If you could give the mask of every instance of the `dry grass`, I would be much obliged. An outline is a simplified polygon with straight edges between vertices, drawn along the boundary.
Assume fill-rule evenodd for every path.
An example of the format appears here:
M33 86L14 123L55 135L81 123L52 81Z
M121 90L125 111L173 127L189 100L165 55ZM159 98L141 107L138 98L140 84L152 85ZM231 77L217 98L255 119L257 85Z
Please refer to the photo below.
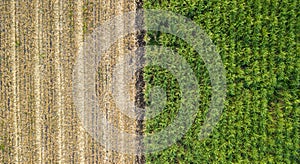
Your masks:
M92 32L97 26L110 18L123 12L135 10L135 1L131 0L114 1L110 0L83 0L74 2L63 0L36 0L32 2L12 0L12 1L0 1L0 86L1 90L0 99L0 163L13 163L17 162L26 163L135 163L137 157L107 150L85 132L77 115L72 96L72 73L78 52L85 36ZM137 122L120 113L111 97L101 98L107 88L100 83L105 81L111 83L110 79L105 79L105 75L110 74L118 56L128 51L128 46L136 47L136 36L133 34L128 36L123 40L119 40L105 55L105 61L100 63L99 70L106 70L98 80L100 85L98 89L100 106L104 104L109 121L122 130L132 133L136 133ZM132 86L131 90L133 98L136 90Z

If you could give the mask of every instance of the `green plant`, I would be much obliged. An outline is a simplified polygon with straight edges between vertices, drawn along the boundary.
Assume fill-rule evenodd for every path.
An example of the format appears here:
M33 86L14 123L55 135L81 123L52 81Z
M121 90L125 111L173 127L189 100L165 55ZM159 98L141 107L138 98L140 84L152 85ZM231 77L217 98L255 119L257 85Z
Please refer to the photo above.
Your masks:
M195 0L179 0L161 1L147 0L143 2L145 8L167 10L188 17L198 24L209 36L216 46L226 70L227 86L227 91L226 107L217 126L209 137L201 141L197 137L209 107L211 90L210 83L210 78L205 66L199 54L194 51L193 47L182 40L172 35L158 32L148 31L146 39L148 45L157 45L170 47L186 59L194 71L199 83L201 102L196 120L186 135L174 145L165 150L147 155L147 163L182 163L215 163L239 162L243 163L268 162L297 163L300 149L299 132L300 127L299 120L300 113L299 106L299 88L300 66L298 34L299 24L299 6L297 1L289 0L281 2L277 1L263 1ZM144 76L149 89L154 85L163 86L168 93L168 99L163 112L156 117L146 122L146 133L152 133L160 130L168 125L176 115L178 108L179 89L175 79L170 80L171 75L168 70L146 67Z

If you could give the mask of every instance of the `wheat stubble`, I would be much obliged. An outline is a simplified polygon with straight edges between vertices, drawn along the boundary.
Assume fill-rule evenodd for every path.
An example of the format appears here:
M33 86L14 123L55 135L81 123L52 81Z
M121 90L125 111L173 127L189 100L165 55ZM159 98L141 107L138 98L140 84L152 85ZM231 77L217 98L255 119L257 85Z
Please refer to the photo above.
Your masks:
M77 56L85 38L96 28L101 24L110 19L125 12L136 10L136 2L132 0L82 0L78 1L58 0L47 0L21 1L0 1L1 14L0 41L1 52L0 65L1 70L0 85L1 90L0 115L0 163L14 163L18 162L25 163L138 163L137 156L129 154L123 154L116 151L107 150L105 147L110 145L109 141L102 145L85 131L75 109L72 93L72 73ZM137 63L134 53L138 45L136 34L130 34L114 43L104 55L97 69L102 72L97 76L97 91L99 104L109 122L116 127L128 133L137 133L138 124L136 120L127 116L117 108L115 100L109 92L109 88L112 87L112 72L118 59L129 53L133 54L130 58ZM135 102L137 92L135 83L138 78L133 77L126 89L130 94L130 100L124 100L129 105L129 101ZM119 136L116 141L125 142L124 136ZM124 66L121 71L125 72L131 68ZM91 120L92 124L96 125L100 120ZM110 33L117 27L111 27ZM121 26L126 27L126 20Z

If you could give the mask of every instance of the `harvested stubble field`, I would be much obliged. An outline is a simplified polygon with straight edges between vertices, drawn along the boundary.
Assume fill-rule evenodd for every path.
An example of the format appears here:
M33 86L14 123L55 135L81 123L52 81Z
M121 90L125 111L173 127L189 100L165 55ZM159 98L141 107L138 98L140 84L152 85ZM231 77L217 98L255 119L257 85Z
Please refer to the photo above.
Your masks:
M125 154L107 150L97 142L84 130L74 107L74 101L72 97L72 73L79 50L86 36L90 33L100 24L114 16L127 11L135 11L139 2L128 0L119 1L109 0L82 0L78 1L58 0L36 0L32 1L22 0L0 1L0 67L0 84L1 88L0 103L0 163L122 163L140 163L144 160L138 156ZM105 82L111 83L107 77L117 57L127 51L129 46L133 51L137 43L137 34L132 34L115 43L105 54L99 68L103 73L97 77L99 83L98 88L99 101L106 110L108 119L122 130L135 133L138 128L138 123L127 118L116 111L114 103L109 96L104 98L103 93L107 86L101 85ZM134 99L135 87L132 90Z
M173 35L148 31L145 40L148 45L160 45L170 47L186 59L192 68L199 82L201 103L197 117L187 134L173 145L162 151L141 156L123 154L107 150L96 141L83 129L75 108L72 93L72 73L79 49L86 36L100 24L114 16L126 11L135 11L142 2L131 0L87 0L73 1L61 0L1 0L0 5L0 146L0 163L152 163L299 163L300 149L300 114L299 99L300 91L299 84L300 78L299 33L300 35L299 0L270 1L248 0L144 0L143 8L167 10L190 18L206 32L215 44L225 66L227 82L227 95L222 115L212 134L203 140L199 140L198 136L209 106L211 91L209 75L201 58L190 45ZM108 119L120 129L127 132L148 134L158 132L170 124L176 115L180 101L180 87L172 75L167 70L157 67L145 67L144 72L146 105L149 95L149 89L154 85L166 89L167 101L163 112L142 125L137 121L132 121L118 111L111 97L105 95L105 86L96 86L100 106L106 110ZM100 73L97 77L97 81L112 83L107 77L119 56L129 50L134 51L139 44L141 34L132 34L115 43L103 57L103 61L99 66ZM137 101L136 93L142 90L136 86L142 82L132 78L131 97Z

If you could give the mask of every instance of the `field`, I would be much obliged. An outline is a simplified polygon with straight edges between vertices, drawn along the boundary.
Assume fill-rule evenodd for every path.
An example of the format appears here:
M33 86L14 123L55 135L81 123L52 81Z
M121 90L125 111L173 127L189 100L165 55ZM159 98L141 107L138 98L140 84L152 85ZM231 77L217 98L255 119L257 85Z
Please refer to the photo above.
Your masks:
M72 93L73 82L72 76L79 50L87 36L101 23L122 12L135 10L137 4L133 1L103 1L85 0L81 1L53 0L34 0L33 2L26 0L0 1L0 89L0 163L120 163L132 163L139 160L135 155L121 154L115 151L108 151L103 147L110 145L107 142L101 145L83 128L82 121L78 117L78 112L75 107L75 100ZM130 47L134 49L136 35L125 36L125 39L117 42L103 56L104 60L100 63L98 70L102 70L102 74L97 76L97 92L100 104L106 109L106 117L122 130L135 133L137 122L129 120L115 110L115 104L108 95L103 99L104 90L108 88L103 82L111 83L111 79L106 78L116 58ZM96 124L89 120L91 125Z
M224 109L221 118L211 135L203 140L199 140L198 136L209 106L211 92L209 75L200 55L196 53L192 46L175 36L154 31L147 32L147 44L166 46L170 47L186 59L194 70L200 85L200 105L198 114L192 127L185 136L174 145L164 151L146 155L146 163L300 163L300 157L300 124L299 117L300 113L299 98L300 93L299 80L300 57L299 36L300 32L299 7L299 1L295 0L276 1L216 0L164 0L160 1L152 0L144 0L144 8L166 10L188 17L199 25L209 36L216 46L226 70L227 88L227 95ZM169 72L160 68L149 68L145 70L146 84L150 84L165 87L169 91L167 105L164 112L155 118L146 122L146 133L150 134L161 130L171 123L178 111L180 95L176 94L179 89L178 84Z
M0 4L0 163L300 163L300 86L300 48L299 43L300 35L299 0L170 0L81 0L77 1L65 0L2 0ZM211 40L222 60L226 74L226 94L225 105L220 118L210 135L200 140L199 136L212 98L212 86L206 64L194 46L173 35L156 31L138 31L116 41L103 55L97 66L93 81L89 81L89 70L79 79L86 82L82 85L96 84L92 88L97 96L96 101L107 119L105 127L97 127L99 120L95 110L86 111L87 116L93 115L92 119L81 119L77 108L83 98L83 106L94 108L89 100L85 100L86 93L75 95L74 86L79 86L73 78L76 68L83 68L76 65L79 59L80 49L95 29L114 16L129 11L136 12L138 8L164 10L170 11L188 18L200 26ZM126 146L122 144L128 140L125 136L114 136L117 132L107 128L109 123L127 133L146 136L160 132L175 120L179 111L180 103L184 100L179 80L174 76L170 70L157 66L146 65L145 69L134 72L129 72L150 55L147 50L143 51L136 49L145 45L168 47L185 59L191 68L198 84L199 93L195 96L199 104L198 111L192 125L182 138L166 149L148 154L141 154L147 147L147 141L138 139ZM157 114L153 119L137 120L145 115L136 109L132 112L134 118L121 112L117 103L128 109L132 104L140 108L151 107L153 101L157 102L158 107L164 107L161 112L146 110L146 119ZM99 137L112 139L101 143L83 126L87 124L96 128L91 131L105 131ZM113 24L106 32L112 34L105 41L113 41L118 24ZM119 150L131 148L135 153L122 153L108 148L113 145L121 146ZM119 92L116 100L110 88L123 90L131 96L125 97ZM87 44L91 49L83 50L91 52L99 48L97 44ZM126 20L122 26L126 29L128 22L132 21L138 24L140 20ZM113 69L118 68L123 74L115 76ZM118 60L125 62L125 66L117 67ZM152 94L161 89L165 90L164 94ZM167 28L167 22L160 22L163 28ZM153 62L158 62L162 60L153 57ZM85 70L92 68L90 64ZM116 78L119 85L114 84ZM83 87L85 92L91 91ZM123 84L124 79L130 80ZM141 114L140 118L134 114Z

